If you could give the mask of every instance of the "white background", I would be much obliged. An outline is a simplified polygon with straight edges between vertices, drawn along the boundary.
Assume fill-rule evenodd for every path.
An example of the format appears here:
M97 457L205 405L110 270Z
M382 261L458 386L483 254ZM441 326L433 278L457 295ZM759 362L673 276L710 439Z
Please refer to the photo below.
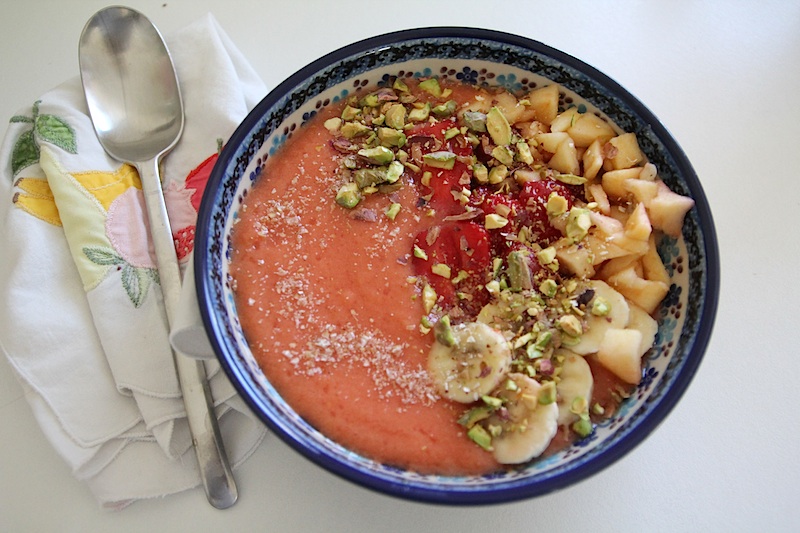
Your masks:
M642 100L678 139L699 174L715 217L722 260L722 288L716 327L706 357L686 395L662 425L628 456L589 480L552 495L520 503L478 508L452 508L410 503L366 491L330 475L297 455L271 434L237 474L241 497L235 507L222 512L209 507L200 489L134 505L116 514L99 508L86 487L76 481L41 433L5 358L0 358L0 531L364 531L585 531L787 531L800 529L800 421L799 276L800 248L800 3L793 1L549 1L504 3L499 1L344 1L130 0L127 4L145 13L167 35L211 11L271 88L315 58L350 42L389 31L427 25L478 26L521 34L568 52L605 72ZM0 118L3 124L52 87L77 74L77 39L88 17L107 4L98 0L4 0L0 28Z

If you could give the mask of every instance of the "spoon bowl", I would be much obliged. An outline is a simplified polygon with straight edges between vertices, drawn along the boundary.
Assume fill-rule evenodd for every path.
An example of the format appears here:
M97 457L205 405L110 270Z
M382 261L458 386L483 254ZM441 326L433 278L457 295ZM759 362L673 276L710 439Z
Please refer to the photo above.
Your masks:
M171 57L160 33L146 17L132 9L115 6L98 11L86 24L79 42L80 71L89 111L100 143L111 157L136 166L141 181L168 323L174 323L179 304L182 281L159 174L159 164L162 157L174 147L182 135L184 124L183 103L176 73ZM204 364L173 351L175 366L199 467L200 477L210 503L217 508L224 509L234 504L238 495L221 436Z

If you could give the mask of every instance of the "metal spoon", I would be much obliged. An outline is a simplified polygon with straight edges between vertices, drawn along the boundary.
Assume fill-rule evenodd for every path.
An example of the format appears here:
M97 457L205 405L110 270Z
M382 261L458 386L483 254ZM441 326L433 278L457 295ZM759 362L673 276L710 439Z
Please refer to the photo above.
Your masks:
M100 143L113 158L134 165L138 170L143 189L168 321L174 322L181 288L180 272L160 181L159 164L162 157L173 148L181 136L184 125L183 104L173 63L160 33L147 18L137 11L123 7L109 7L98 12L88 21L80 37L79 52L81 77L91 117ZM216 508L224 509L234 504L238 495L213 408L213 401L203 363L174 352L174 359L203 483L209 502Z

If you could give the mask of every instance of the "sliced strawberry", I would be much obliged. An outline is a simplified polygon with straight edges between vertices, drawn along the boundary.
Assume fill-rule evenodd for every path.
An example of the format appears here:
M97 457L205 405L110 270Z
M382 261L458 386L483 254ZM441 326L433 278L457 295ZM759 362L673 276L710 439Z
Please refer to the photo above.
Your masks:
M448 309L457 306L470 315L475 315L488 300L488 293L483 286L488 282L492 264L492 258L488 231L480 224L464 221L456 221L434 226L418 234L414 245L424 253L425 258L414 256L413 265L416 275L425 277L428 282L443 299L443 306ZM437 272L438 265L446 265L449 269L449 278ZM461 271L466 272L466 276L458 276ZM459 277L463 278L454 283Z

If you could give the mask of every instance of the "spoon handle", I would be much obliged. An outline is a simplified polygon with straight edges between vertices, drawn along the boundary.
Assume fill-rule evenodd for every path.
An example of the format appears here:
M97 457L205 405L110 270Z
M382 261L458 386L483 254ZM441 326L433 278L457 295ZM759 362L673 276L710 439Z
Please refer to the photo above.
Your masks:
M214 411L214 405L204 363L173 351L173 356L204 488L209 502L218 509L228 508L236 502L238 493ZM176 317L182 282L170 224L164 200L159 171L160 156L150 161L135 163L140 175L156 258L160 281L168 322L172 325Z

